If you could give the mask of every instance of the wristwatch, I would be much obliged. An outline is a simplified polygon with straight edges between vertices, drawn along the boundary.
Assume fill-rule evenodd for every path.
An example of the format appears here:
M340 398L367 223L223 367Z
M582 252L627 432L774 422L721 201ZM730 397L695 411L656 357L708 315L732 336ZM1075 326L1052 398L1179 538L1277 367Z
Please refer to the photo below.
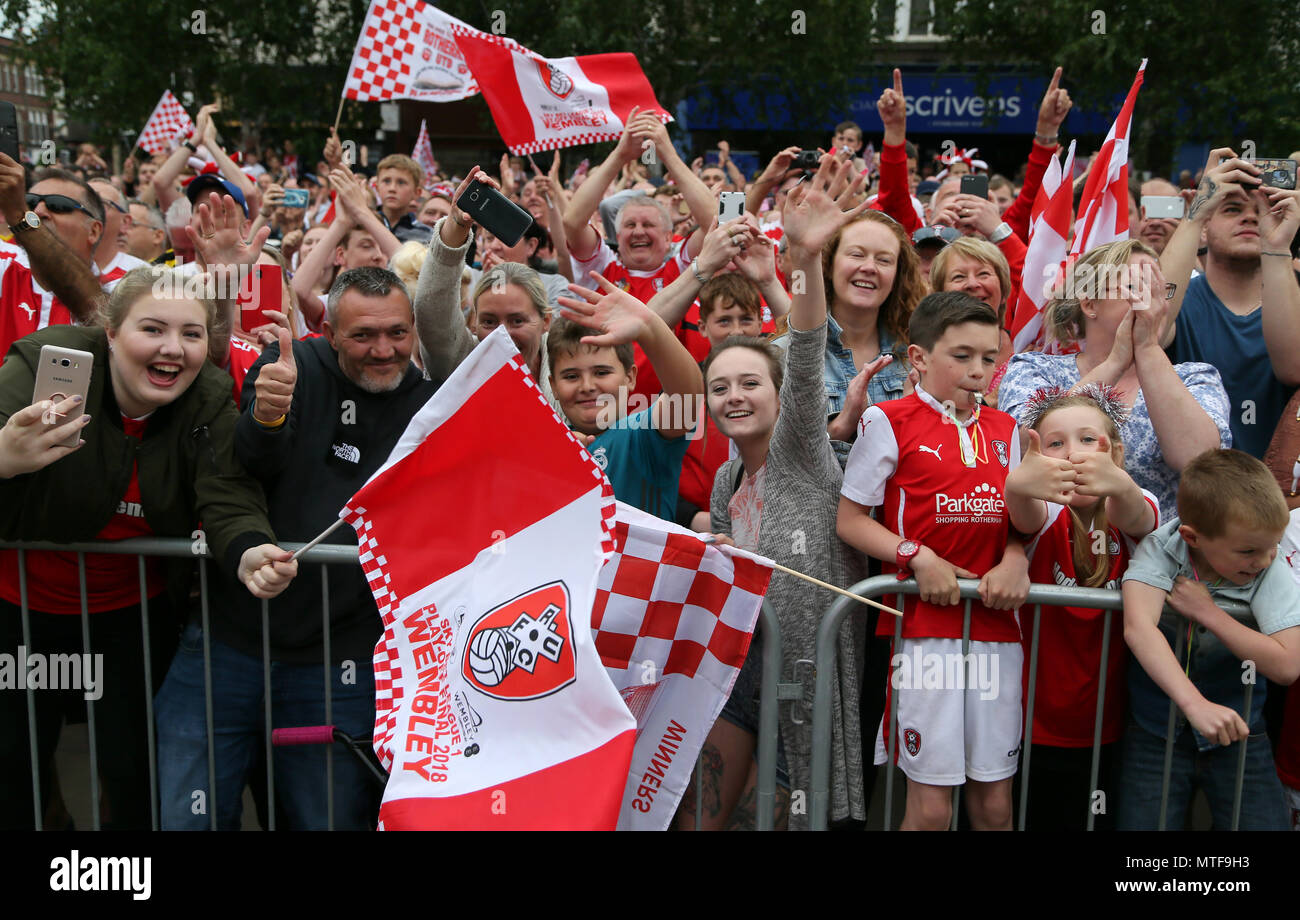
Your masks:
M10 227L15 233L33 231L39 228L41 224L40 218L33 211L28 210L19 221Z
M899 568L898 580L905 580L909 577L911 563L921 549L921 544L911 539L903 539L899 544L896 551L896 560Z
M191 139L187 138L183 140L182 139L181 144L186 147L192 152L197 153L197 146L193 143Z
M1013 232L1012 228L1006 222L1002 222L994 229L988 238L989 242L997 244L1011 236Z

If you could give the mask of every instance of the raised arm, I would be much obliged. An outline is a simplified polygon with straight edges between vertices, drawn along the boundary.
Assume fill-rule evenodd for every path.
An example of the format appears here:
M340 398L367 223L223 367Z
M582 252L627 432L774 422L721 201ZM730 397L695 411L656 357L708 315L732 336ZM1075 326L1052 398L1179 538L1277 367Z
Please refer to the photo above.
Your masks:
M344 235L352 225L350 220L342 214L342 206L338 206L334 220L328 227L325 235L300 264L292 279L292 286L305 317L312 326L319 326L323 314L318 305L319 301L314 291L315 286L332 262L336 249L342 242Z
M757 216L760 212L761 204L771 191L791 176L800 173L800 168L790 166L800 151L796 145L786 148L774 156L762 173L746 190L746 211Z
M737 191L744 192L747 186L747 181L744 175L731 159L729 143L725 140L717 142L720 163Z
M1060 128L1072 105L1068 92L1059 86L1063 68L1057 66L1041 103L1033 142L1027 165L1024 181L1016 198L1002 217L1023 243L1028 241L1030 215L1047 167L1059 148L1059 136Z
M200 201L194 211L189 225L185 228L200 264L212 277L224 282L219 287L218 293L228 295L236 289L240 269L255 264L270 232L265 226L253 234L251 240L245 241L240 230L243 221L242 212L230 195L219 196L214 192L208 195L208 201ZM215 325L209 340L209 357L218 367L225 368L229 361L230 337L233 329L236 304L234 297L226 296L218 299L221 321Z
M1288 386L1300 385L1300 288L1292 267L1291 243L1300 227L1300 190L1276 188L1259 188L1252 193L1259 205L1259 226L1261 247L1262 303L1262 331L1273 372L1279 381Z
M654 113L642 115L644 135L654 141L656 151L668 175L683 196L699 229L694 232L684 245L687 256L693 258L700 253L705 233L717 211L718 201L714 194L679 156L669 137L666 126Z
M45 223L38 228L17 233L14 240L26 250L31 271L35 279L66 305L80 324L91 324L104 292L88 265L67 247ZM21 164L0 152L0 208L9 227L17 225L27 211L26 201L25 171Z
M638 110L635 106L629 114L621 137L615 148L600 165L590 172L583 183L574 193L564 213L563 228L571 254L580 261L588 259L595 253L600 243L599 236L589 223L599 204L606 188L617 176L623 164L641 155L641 137L634 133L634 127L640 127L636 117Z
M877 207L900 223L909 235L920 227L920 223L911 202L909 179L906 166L906 102L900 69L894 68L893 73L893 86L883 91L877 103L877 109L885 129L881 152L880 183Z
M1161 272L1166 280L1175 284L1174 298L1169 303L1167 323L1161 338L1163 348L1171 345L1176 335L1176 324L1196 260L1203 228L1213 212L1231 191L1246 193L1242 183L1252 186L1259 171L1254 164L1239 158L1229 147L1211 150L1195 195L1183 219L1174 232L1160 257Z
M547 176L537 175L535 181L538 192L542 194L547 204L547 228L556 260L558 273L573 284L574 280L563 216L568 204L568 195L560 178L560 158L558 150L552 160L551 168Z
M649 308L662 318L670 328L675 328L682 321L703 285L741 253L741 244L748 245L759 235L755 226L737 221L718 228L715 216L701 252L690 268L656 294L648 303Z
M473 223L469 214L453 206L452 214L439 220L430 242L430 250L421 269L414 297L415 323L426 371L436 384L444 381L477 344L475 337L466 326L461 309L460 284ZM475 178L490 185L496 184L474 165L452 197L457 200Z
M662 393L651 406L652 425L664 439L671 440L687 435L694 429L703 405L703 378L698 364L664 321L648 306L595 272L593 276L603 293L571 285L569 289L582 296L582 300L566 297L558 298L563 315L588 328L600 330L600 334L584 336L581 343L598 347L613 346L634 341L640 346L661 381ZM680 406L681 411L674 411L674 406Z
M330 174L330 183L337 193L336 201L350 222L372 235L385 257L391 260L401 246L400 242L384 224L370 206L371 194L363 179L354 175L345 167L338 167Z

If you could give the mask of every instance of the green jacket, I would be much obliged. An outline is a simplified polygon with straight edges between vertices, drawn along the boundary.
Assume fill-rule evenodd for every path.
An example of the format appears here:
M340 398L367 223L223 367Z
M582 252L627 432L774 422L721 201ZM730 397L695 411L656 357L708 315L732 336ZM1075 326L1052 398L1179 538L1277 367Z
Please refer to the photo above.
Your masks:
M231 377L207 362L186 392L151 416L142 441L125 434L109 380L106 330L95 327L51 326L15 342L0 368L0 427L16 412L31 404L40 349L47 344L89 351L95 359L85 411L93 417L82 433L82 447L37 472L0 480L0 540L74 542L92 540L108 524L126 493L135 459L145 520L156 536L191 538L201 526L211 555L234 577L243 551L253 546L274 541L261 486L245 472L234 455L234 430L239 414L231 396ZM169 561L169 587L174 599L183 600L193 571L192 558Z

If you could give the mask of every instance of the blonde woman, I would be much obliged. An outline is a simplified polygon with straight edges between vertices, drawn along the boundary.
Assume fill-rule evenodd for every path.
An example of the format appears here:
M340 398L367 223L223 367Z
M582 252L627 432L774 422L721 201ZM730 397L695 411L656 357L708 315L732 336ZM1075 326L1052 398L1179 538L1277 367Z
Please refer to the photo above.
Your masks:
M973 237L960 237L939 251L931 263L929 279L933 292L957 290L970 294L996 311L999 323L1000 345L998 364L985 396L985 403L997 407L997 391L1013 351L1011 338L1006 329L1006 305L1012 290L1013 282L1010 268L1006 258L995 244Z
M1079 354L1053 355L1036 352L1017 353L1011 360L999 392L999 408L1020 420L1026 402L1036 390L1053 387L1074 388L1086 383L1100 383L1118 389L1124 406L1132 411L1125 432L1125 468L1138 485L1158 497L1162 519L1176 516L1175 495L1180 471L1196 454L1231 445L1228 398L1217 370L1207 363L1172 364L1160 345L1160 334L1167 315L1167 288L1154 251L1139 241L1125 240L1095 248L1074 263L1043 316L1048 335L1062 344L1079 343Z

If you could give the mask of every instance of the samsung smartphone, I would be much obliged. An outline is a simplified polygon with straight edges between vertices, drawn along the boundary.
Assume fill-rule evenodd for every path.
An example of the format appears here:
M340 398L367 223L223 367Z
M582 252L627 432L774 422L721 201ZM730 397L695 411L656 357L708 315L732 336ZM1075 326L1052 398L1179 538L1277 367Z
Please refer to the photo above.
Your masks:
M283 311L283 275L279 265L254 264L242 280L237 299L240 311L240 326L246 333L259 326L276 322L265 314L266 310Z
M1254 165L1261 169L1260 179L1262 186L1295 190L1297 179L1297 163L1294 159L1259 158L1254 161Z
M457 207L466 212L470 217L509 247L516 245L533 222L532 215L511 201L498 191L485 183L475 179L455 203Z
M1143 219L1181 219L1184 215L1184 198L1177 196L1142 196L1140 200L1142 215Z
M36 371L33 404L46 400L52 400L55 405L72 396L81 395L82 403L69 409L65 415L42 419L46 424L58 425L83 415L90 382L94 356L88 352L45 344L41 350ZM62 442L63 446L75 447L79 442L82 429L77 428Z
M989 177L983 174L979 175L968 174L961 177L960 186L960 193L974 196L988 200Z
M719 225L741 218L745 210L745 194L741 192L721 192L719 199Z
M306 208L309 202L309 192L305 189L290 188L283 190L284 196L280 206L290 208Z
M12 159L18 162L19 154L18 122L15 105L10 102L0 101L0 150Z

